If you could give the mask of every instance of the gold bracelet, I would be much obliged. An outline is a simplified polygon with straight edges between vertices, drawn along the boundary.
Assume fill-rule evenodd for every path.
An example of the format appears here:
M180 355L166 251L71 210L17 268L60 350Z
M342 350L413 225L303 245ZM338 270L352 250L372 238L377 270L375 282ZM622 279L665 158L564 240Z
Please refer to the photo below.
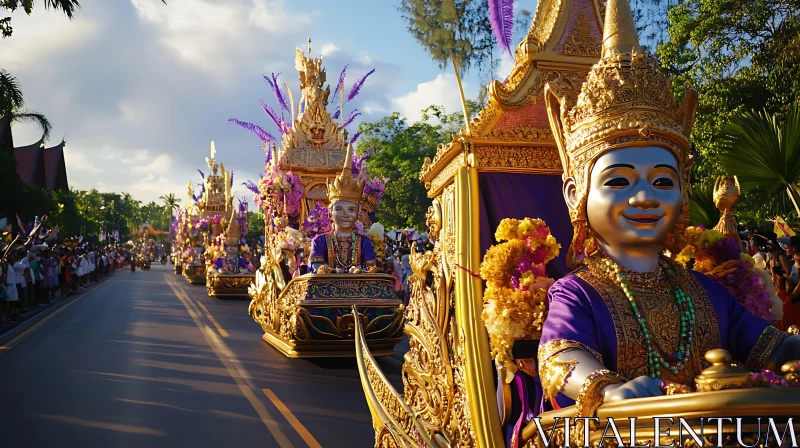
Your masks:
M575 404L577 410L576 417L590 418L594 417L597 409L603 402L604 397L602 390L605 386L612 384L622 384L628 380L612 371L605 369L600 369L588 375L580 389ZM584 427L583 420L577 420L575 430L573 433L573 441L579 446L583 444ZM589 421L590 429L597 427L597 422Z
M597 408L602 404L604 396L602 390L605 386L613 384L621 384L627 381L626 379L612 371L605 369L601 369L589 374L583 383L576 400L577 417L594 417Z

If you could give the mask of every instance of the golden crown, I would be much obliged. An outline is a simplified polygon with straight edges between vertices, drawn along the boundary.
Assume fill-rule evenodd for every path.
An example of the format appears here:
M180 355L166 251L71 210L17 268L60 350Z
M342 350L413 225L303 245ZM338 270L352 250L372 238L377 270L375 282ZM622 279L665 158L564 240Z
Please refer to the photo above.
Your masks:
M607 151L621 147L638 146L660 146L672 151L682 169L686 175L689 169L689 140L697 104L697 91L686 85L683 103L677 102L673 93L671 79L663 74L653 58L645 55L640 47L628 0L608 0L604 25L602 58L591 69L577 99L570 97L569 92L561 86L550 83L545 88L545 98L551 127L555 135L566 177L573 177Z
M357 178L352 175L352 145L348 145L343 168L333 182L327 184L327 190L329 202L331 205L338 201L346 201L358 204L361 200L364 188L364 179Z
M236 218L236 210L234 209L230 218L226 232L225 239L225 244L231 246L238 246L241 236L241 229L238 221Z

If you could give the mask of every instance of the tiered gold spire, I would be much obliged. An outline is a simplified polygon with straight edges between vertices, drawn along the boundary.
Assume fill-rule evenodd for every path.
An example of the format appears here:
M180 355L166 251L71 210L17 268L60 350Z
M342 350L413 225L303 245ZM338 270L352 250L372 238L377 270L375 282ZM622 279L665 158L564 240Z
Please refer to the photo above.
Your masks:
M683 103L678 103L673 95L671 79L663 74L653 58L642 53L628 0L608 0L604 28L602 58L591 70L576 101L572 105L569 96L559 92L559 86L548 84L544 93L551 125L557 141L567 177L572 177L602 154L616 148L628 146L661 146L673 152L680 166L688 173L689 136L692 128L697 101L697 92L687 86Z
M236 212L235 208L232 212L226 233L225 238L225 243L230 246L238 246L241 238L241 229L238 221L236 218Z
M356 178L352 175L352 157L353 159L352 145L348 145L343 168L332 183L328 183L327 188L329 203L333 204L338 201L348 201L358 204L361 200L364 187L364 179Z

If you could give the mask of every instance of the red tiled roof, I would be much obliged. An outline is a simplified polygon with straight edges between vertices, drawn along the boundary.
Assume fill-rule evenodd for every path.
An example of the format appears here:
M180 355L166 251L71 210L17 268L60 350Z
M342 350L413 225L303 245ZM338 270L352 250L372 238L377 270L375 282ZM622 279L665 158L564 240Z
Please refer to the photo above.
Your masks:
M62 140L60 144L53 147L43 149L45 171L46 187L51 190L55 189L62 190L68 189L68 185L65 164L64 151L65 141Z
M14 153L17 163L17 173L23 181L29 184L45 185L45 175L42 146L42 140L27 146L14 148Z

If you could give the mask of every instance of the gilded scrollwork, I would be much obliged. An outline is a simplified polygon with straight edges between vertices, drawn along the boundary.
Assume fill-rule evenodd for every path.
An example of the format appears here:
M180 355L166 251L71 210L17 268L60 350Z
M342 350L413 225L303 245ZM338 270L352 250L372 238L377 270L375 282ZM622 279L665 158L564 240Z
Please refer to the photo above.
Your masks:
M537 147L492 145L490 146L476 146L474 152L477 161L477 165L480 170L488 170L514 171L551 172L557 175L563 171L559 155L557 149L553 147Z
M494 128L484 136L487 138L492 139L514 141L516 142L521 141L529 143L534 141L545 142L553 142L553 134L549 127L547 128L534 128L524 124L520 124L509 129L498 130L497 128Z
M601 44L595 39L585 15L581 12L577 20L574 25L573 29L562 48L562 53L569 55L582 56L595 56L599 58L601 53Z

